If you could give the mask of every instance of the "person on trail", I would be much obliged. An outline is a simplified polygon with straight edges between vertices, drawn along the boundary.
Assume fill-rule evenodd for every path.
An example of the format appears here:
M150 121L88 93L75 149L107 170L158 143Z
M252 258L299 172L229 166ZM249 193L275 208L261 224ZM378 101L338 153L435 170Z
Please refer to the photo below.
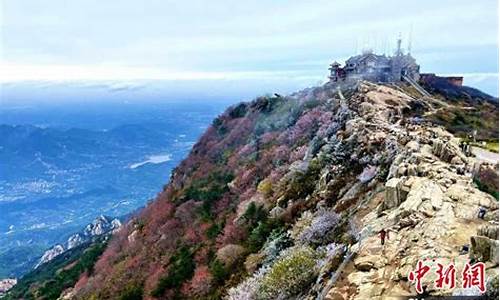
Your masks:
M480 206L478 214L478 216L480 219L484 219L484 217L486 213L486 208L482 206Z
M381 230L380 230L379 234L381 242L381 245L384 245L385 244L385 240L386 238L389 239L389 232L383 229Z

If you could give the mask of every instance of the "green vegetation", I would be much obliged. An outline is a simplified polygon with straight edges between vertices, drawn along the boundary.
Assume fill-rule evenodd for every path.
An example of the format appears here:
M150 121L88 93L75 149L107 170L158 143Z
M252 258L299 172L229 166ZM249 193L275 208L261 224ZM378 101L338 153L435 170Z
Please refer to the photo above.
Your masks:
M60 255L53 260L43 265L24 276L14 288L9 293L5 299L57 299L64 290L73 286L84 272L91 275L95 263L106 248L106 242L102 241L98 241L93 244L83 244Z
M177 289L181 286L183 282L191 278L194 274L195 264L193 260L193 253L186 247L182 247L176 254L171 257L170 262L169 269L167 275L161 278L160 279L156 287L152 292L151 295L155 297L161 297L167 289Z
M263 206L259 205L256 205L255 202L251 202L244 213L243 216L247 221L250 226L253 227L259 222L264 221L266 221L267 217L267 213Z
M231 174L227 173L223 173L213 172L207 177L193 182L190 187L185 190L185 195L188 199L192 199L196 201L200 201L209 202L217 200L224 192L228 191L227 183L229 183L235 177Z
M485 148L490 151L493 152L498 153L499 151L499 142L497 141L495 142L487 142Z
M220 224L215 223L206 231L206 235L208 239L213 239L220 233L224 226Z
M476 139L480 140L489 140L493 139L498 141L498 108L494 108L492 104L487 103L477 104L474 110L464 110L462 106L470 106L466 103L462 104L458 103L456 106L445 109L438 110L433 114L428 116L429 120L434 123L444 126L449 131L457 136L466 137L472 134L475 129L477 133Z
M314 159L309 162L309 166L305 172L297 172L288 182L285 193L285 199L298 199L303 198L313 192L318 178L321 170L321 163L316 159Z
M247 247L250 252L255 252L259 250L266 241L269 235L273 230L278 229L283 227L283 221L273 218L267 218L264 220L259 222L257 226L252 230L248 238L247 243Z
M247 104L245 103L241 103L233 107L229 112L229 116L234 119L243 117L246 115L247 109Z
M225 173L213 172L207 177L193 182L186 190L184 194L187 199L191 199L197 201L202 201L203 203L199 211L199 213L204 220L211 220L212 216L211 209L214 202L221 198L223 194L229 191L227 184L233 180L234 176L229 173Z
M279 296L281 297L290 298L305 289L314 279L316 271L316 253L311 247L299 247L297 248L293 248L281 255L277 262L273 265L269 271L262 279L258 298L263 299L275 299Z
M499 191L494 188L491 186L484 183L478 178L474 178L473 181L477 186L479 190L480 190L491 195L498 201L499 199Z
M497 141L484 141L484 144L483 142L469 143L472 145L489 151L492 152L498 153L499 151L499 142Z
M143 289L142 285L130 284L129 284L122 293L119 298L121 300L142 300L143 298Z
M218 117L212 122L212 126L216 129L217 133L221 136L225 135L228 131L228 128L224 125L224 121L220 118L222 117Z
M219 284L223 283L229 274L228 270L225 268L223 263L222 263L217 259L215 259L210 265L210 271L216 283Z

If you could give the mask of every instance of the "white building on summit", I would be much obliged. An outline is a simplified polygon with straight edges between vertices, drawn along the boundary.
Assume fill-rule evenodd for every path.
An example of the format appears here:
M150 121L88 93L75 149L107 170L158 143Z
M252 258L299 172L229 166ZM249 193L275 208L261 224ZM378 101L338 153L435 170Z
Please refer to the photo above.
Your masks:
M363 52L363 54L351 57L345 62L345 66L341 68L341 64L335 61L330 66L330 81L333 82L357 80L366 80L374 82L399 82L404 80L418 82L420 75L420 67L410 53L404 54L401 48L401 39L398 39L397 49L394 56L378 55L373 53L371 50Z

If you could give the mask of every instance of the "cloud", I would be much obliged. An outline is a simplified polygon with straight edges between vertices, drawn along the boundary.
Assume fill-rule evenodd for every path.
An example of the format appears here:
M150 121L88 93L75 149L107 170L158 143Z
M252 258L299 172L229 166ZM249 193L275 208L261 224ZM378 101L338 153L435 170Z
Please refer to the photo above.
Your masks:
M311 79L318 77L306 71L250 71L206 72L172 71L167 69L157 68L126 67L112 66L78 65L32 65L10 64L0 64L0 82L31 81L57 81L114 80L194 80L257 79L279 79L294 78ZM116 89L122 89L119 85Z
M7 0L3 4L2 36L0 82L31 80L129 80L146 79L179 80L265 80L270 79L321 80L325 78L328 61L342 60L367 46L379 52L392 52L400 30L405 38L413 26L413 52L425 72L448 73L494 72L498 67L497 49L498 39L497 2L488 0L403 1L397 0L374 1L368 0L268 1L260 0L247 2L187 0L181 2L170 0L119 1L77 0L69 2L62 0L43 1Z

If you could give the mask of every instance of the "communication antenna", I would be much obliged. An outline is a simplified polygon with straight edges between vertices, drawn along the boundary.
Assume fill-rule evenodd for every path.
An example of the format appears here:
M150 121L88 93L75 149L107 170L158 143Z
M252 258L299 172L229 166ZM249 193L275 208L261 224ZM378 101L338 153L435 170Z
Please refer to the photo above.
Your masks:
M401 43L402 43L401 33L400 31L397 41L397 45L396 56L398 56L402 55Z
M408 40L408 54L411 54L412 46L412 36L413 28L413 24L411 24L410 29Z

